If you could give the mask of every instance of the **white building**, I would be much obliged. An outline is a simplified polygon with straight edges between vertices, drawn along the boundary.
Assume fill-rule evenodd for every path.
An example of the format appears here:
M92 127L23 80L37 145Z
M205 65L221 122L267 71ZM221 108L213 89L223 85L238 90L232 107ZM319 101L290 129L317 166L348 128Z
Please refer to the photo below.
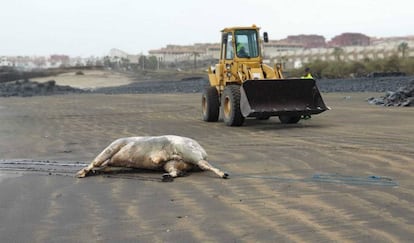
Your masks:
M8 57L3 56L1 57L0 58L0 67L10 67L14 66L14 63L8 59Z
M342 47L339 57L341 60L348 61L360 61L366 59L375 59L380 58L380 59L389 57L393 55L402 56L401 52L398 50L398 46L403 42L407 43L409 48L406 55L410 57L414 57L414 40L399 40L391 39L391 40L379 42L369 46L350 46ZM314 48L310 49L282 50L278 52L274 52L268 57L273 62L283 63L286 68L300 68L306 63L317 60L327 61L331 60L332 61L336 59L338 54L335 52L335 48Z

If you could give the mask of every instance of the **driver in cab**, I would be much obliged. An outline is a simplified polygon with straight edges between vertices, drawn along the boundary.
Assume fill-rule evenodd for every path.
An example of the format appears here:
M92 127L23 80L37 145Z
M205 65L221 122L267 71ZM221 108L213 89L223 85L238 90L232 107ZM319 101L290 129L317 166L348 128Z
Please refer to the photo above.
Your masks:
M239 43L238 42L237 49L237 56L243 58L249 57L248 53L247 53L245 48L243 44Z

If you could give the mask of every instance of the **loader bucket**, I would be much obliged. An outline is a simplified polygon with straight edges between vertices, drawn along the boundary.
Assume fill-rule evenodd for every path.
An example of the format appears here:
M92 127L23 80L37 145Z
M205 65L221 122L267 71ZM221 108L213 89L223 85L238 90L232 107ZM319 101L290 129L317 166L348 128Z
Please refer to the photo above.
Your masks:
M261 80L246 80L240 87L241 98L240 103L241 112L244 117L277 116L283 115L292 116L296 116L318 114L330 109L325 104L317 87L314 79L266 79Z

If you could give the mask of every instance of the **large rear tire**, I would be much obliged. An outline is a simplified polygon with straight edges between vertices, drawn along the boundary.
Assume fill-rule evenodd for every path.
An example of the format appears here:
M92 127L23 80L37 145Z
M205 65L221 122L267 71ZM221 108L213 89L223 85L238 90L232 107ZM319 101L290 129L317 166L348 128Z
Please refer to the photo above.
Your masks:
M240 106L240 86L238 85L227 85L224 90L222 96L222 101L221 103L223 111L223 117L224 123L228 126L240 126L244 123L244 119L245 119L241 113Z
M217 122L219 117L219 106L220 108L219 99L219 95L217 89L214 87L206 87L203 92L202 97L202 117L204 121L211 122Z
M279 115L279 120L280 120L282 124L294 124L298 123L301 117L302 116L293 116L281 115L280 117Z

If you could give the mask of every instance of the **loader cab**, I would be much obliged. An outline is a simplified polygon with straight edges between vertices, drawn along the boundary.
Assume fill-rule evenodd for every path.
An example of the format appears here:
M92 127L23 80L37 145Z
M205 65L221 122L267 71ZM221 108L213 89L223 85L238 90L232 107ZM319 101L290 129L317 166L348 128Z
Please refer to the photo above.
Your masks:
M221 51L219 63L215 66L214 79L212 74L211 76L212 84L218 86L220 90L223 90L226 85L230 83L234 83L241 84L247 77L248 68L259 68L262 63L261 49L261 40L259 34L259 28L253 25L252 27L236 27L226 28L221 31L222 32Z
M222 45L221 60L233 60L235 57L240 58L255 58L260 57L259 40L258 33L256 29L234 29L236 30L223 31L222 36Z
M259 56L259 52L258 39L257 32L256 30L252 30L248 29L250 30L235 30L234 35L235 33L236 54L239 58L255 58Z

